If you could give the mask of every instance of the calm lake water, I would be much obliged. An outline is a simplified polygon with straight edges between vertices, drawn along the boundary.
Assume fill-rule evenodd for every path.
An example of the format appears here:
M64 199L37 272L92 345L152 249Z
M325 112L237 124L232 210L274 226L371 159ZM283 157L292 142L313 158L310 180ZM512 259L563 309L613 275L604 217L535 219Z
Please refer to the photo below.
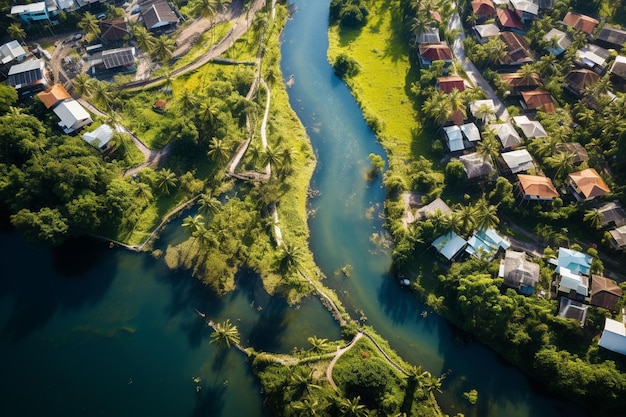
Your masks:
M284 352L307 345L306 338L312 335L332 339L339 338L339 328L315 298L292 310L279 299L267 297L254 273L241 272L237 291L219 299L186 274L168 271L161 260L87 241L74 242L56 250L23 241L18 235L4 234L0 236L1 271L0 298L0 355L2 359L0 416L181 416L264 417L259 387L240 353L208 345L210 331L194 311L195 307L217 321L231 319L240 328L243 343L265 351ZM384 237L381 217L384 194L380 181L365 181L369 152L383 154L345 86L334 76L325 56L328 1L294 1L297 11L284 32L283 72L296 78L290 92L291 103L309 132L319 158L313 185L322 194L310 203L317 213L311 220L311 241L318 263L355 317L361 309L372 324L404 358L437 374L451 371L440 399L446 413L464 412L468 417L583 416L582 412L543 394L521 374L478 343L463 343L461 335L433 313L424 318L420 314L426 308L400 288L389 275L390 251L380 244ZM166 229L158 245L162 247L181 238L180 220ZM480 403L471 409L461 400L461 393L471 388L479 389ZM352 279L337 276L333 272L346 265L352 265ZM201 377L198 385L191 378Z

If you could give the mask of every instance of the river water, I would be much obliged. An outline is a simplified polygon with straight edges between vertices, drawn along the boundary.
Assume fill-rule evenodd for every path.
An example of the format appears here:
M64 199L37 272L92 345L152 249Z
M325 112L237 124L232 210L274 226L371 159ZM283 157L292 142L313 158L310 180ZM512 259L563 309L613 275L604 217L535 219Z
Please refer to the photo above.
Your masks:
M268 297L255 274L244 271L238 276L238 290L224 297L216 297L185 273L169 272L161 260L87 241L77 241L56 250L30 243L13 234L0 234L0 338L1 377L0 416L172 416L264 417L259 387L241 353L208 345L210 330L194 311L195 307L217 321L229 319L239 326L243 344L267 351L286 352L295 347L306 347L308 335L337 339L340 330L316 298L290 310L280 299ZM385 247L381 216L384 193L380 181L366 181L369 153L383 154L345 86L334 76L325 56L328 1L295 0L296 12L284 31L283 73L294 75L295 83L290 90L291 102L311 137L319 159L312 186L321 192L311 203L317 214L310 220L312 246L318 263L353 315L362 310L372 324L404 358L437 374L450 371L440 400L446 413L464 412L469 417L581 416L585 415L561 401L542 395L542 391L480 344L463 342L463 336L435 314L420 315L427 309L399 287L389 275L390 255ZM181 238L180 220L167 228L158 245L164 246ZM461 399L462 392L472 388L479 390L479 405L470 408ZM352 279L335 274L336 270L351 264Z

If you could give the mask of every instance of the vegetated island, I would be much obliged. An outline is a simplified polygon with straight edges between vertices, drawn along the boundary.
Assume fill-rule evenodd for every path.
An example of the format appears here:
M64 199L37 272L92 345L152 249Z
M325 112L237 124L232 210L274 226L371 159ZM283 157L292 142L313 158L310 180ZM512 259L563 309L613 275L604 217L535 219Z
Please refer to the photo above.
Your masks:
M385 174L387 227L396 243L392 258L400 279L410 281L415 294L440 313L494 349L509 362L597 416L617 415L626 407L626 343L624 327L624 248L626 157L625 120L626 63L624 5L611 2L558 1L522 2L398 0L389 2L331 0L329 59L338 75L345 80L388 155L389 166Z
M273 416L315 412L336 415L442 415L432 393L441 389L443 376L435 376L401 360L375 332L350 319L335 294L321 285L321 276L307 247L306 199L315 161L306 133L289 106L280 68L279 36L288 14L286 6L273 1L193 1L181 6L155 31L147 11L98 4L88 11L63 11L42 21L31 21L27 9L17 8L10 11L30 23L25 29L16 20L8 25L8 34L19 41L11 50L27 49L10 66L24 59L29 72L36 67L49 72L56 84L37 77L27 84L15 82L15 77L0 87L0 171L3 179L0 189L2 218L29 239L60 245L68 239L90 235L133 250L149 250L161 227L183 210L197 203L199 213L182 219L188 238L182 243L151 252L174 269L185 269L221 295L233 290L235 273L244 266L258 272L268 293L283 296L292 304L316 292L342 327L345 342L309 338L312 348L283 356L241 347L236 325L209 321L213 343L236 347L251 358ZM178 14L187 19L177 28ZM21 74L23 67L17 66L12 74ZM138 13L143 16L143 25L135 19Z

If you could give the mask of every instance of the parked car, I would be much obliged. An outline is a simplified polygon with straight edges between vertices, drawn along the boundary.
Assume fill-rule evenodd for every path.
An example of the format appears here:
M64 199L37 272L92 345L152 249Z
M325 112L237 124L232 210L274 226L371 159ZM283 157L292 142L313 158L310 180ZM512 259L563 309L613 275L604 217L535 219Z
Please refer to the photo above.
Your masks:
M131 15L134 15L140 13L140 9L141 8L137 7L135 8L131 11Z
M102 20L106 19L107 15L106 13L101 13L96 16L98 20Z
M83 35L82 33L78 33L74 35L71 38L72 41L77 41L82 39Z

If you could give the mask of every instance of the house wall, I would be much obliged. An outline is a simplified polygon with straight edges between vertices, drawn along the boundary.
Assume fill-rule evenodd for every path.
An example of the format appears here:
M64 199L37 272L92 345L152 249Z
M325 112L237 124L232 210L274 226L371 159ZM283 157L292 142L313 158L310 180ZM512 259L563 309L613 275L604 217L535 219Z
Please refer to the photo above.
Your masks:
M614 352L626 355L626 337L616 334L605 329L602 334L601 338L598 345Z

